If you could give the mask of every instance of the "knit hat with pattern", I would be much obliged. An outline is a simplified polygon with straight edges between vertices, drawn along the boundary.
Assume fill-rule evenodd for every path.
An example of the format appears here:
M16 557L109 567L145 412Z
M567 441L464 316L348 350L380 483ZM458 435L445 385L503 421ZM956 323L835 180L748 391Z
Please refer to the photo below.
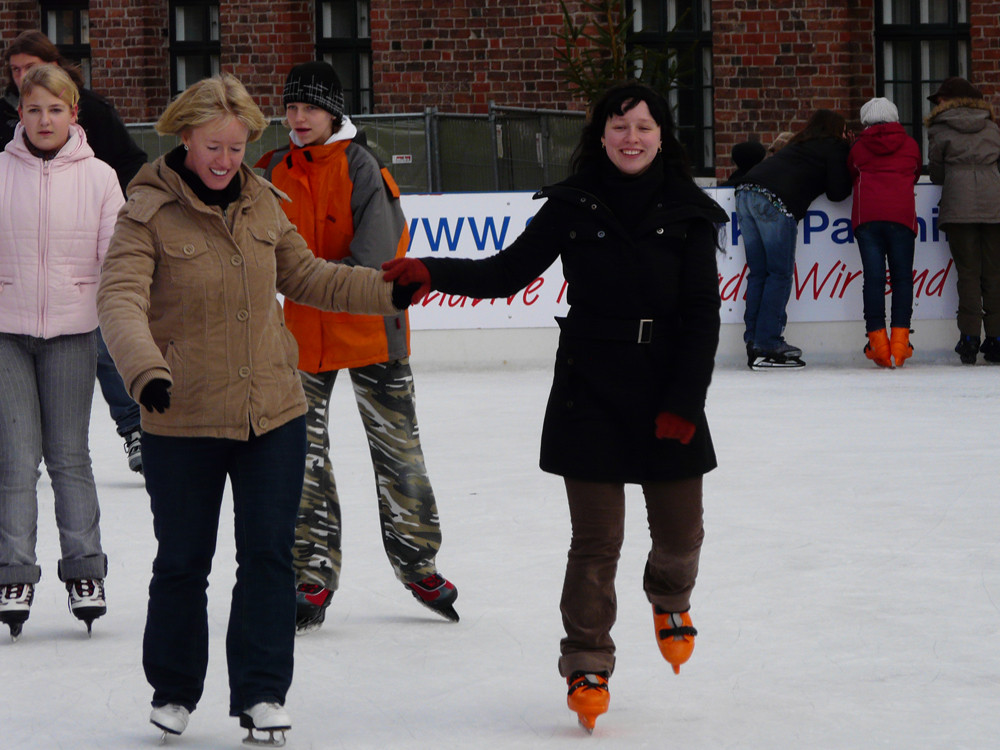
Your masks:
M282 101L284 105L294 102L312 104L325 110L338 118L343 116L345 103L342 85L332 66L322 60L296 65L289 73L284 86Z
M877 97L868 101L861 107L860 114L861 123L866 127L877 124L891 123L895 123L899 121L899 117L897 108L889 99L882 97Z

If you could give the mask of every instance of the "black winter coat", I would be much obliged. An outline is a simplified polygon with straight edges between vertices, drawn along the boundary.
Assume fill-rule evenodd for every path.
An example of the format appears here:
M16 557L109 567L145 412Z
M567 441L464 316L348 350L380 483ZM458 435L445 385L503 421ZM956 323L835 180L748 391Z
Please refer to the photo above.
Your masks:
M97 158L111 166L116 171L123 194L128 184L138 171L147 161L147 155L134 141L111 103L99 95L85 88L80 90L78 122L85 131L87 139ZM0 98L0 150L13 138L15 128L19 120L17 109L17 89L8 88L4 96Z
M635 483L687 478L703 474L717 466L704 408L720 332L720 300L716 254L717 223L726 222L727 214L692 182L668 177L650 197L649 210L627 226L610 210L606 186L595 169L539 191L535 197L548 199L517 240L498 254L482 260L424 258L435 290L484 298L509 296L536 279L557 257L561 257L570 308L567 318L558 320L561 328L553 381L543 425L540 465L544 471L580 480ZM697 425L689 445L655 436L655 417L666 410Z
M823 193L833 202L844 200L852 193L853 180L846 163L850 147L847 140L829 137L789 144L770 157L763 160L742 177L741 183L758 185L771 191L781 199L797 221L801 221L813 201Z

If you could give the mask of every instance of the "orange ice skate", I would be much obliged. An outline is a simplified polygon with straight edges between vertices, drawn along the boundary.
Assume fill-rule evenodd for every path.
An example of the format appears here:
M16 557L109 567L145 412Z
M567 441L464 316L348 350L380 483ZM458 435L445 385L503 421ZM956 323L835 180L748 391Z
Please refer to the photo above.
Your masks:
M577 713L580 725L589 733L593 732L597 717L608 710L610 698L607 673L587 673L580 671L574 673L567 679L568 689L567 705L570 709Z
M680 666L688 660L693 652L695 638L697 632L692 623L689 612L669 613L654 605L654 625L659 647L662 655L672 666L675 674L679 674Z

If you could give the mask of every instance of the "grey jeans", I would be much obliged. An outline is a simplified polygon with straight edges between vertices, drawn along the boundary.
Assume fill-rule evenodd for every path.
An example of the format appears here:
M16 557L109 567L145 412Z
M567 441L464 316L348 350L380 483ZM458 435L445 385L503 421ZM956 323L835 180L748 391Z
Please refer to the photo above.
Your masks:
M566 478L565 482L571 515L572 535L560 607L566 635L561 641L560 674L567 678L577 671L612 673L615 665L615 646L610 634L617 612L615 577L625 529L625 493L623 484L580 481ZM649 601L669 612L687 612L697 574L703 537L702 476L683 480L642 483L651 542L643 579L643 588Z
M41 572L35 553L38 515L37 486L43 457L53 490L55 513L62 555L57 570L60 580L106 577L107 563L101 545L99 525L100 514L89 450L89 428L96 368L96 346L93 332L42 339L29 336L0 333L0 584L38 582Z

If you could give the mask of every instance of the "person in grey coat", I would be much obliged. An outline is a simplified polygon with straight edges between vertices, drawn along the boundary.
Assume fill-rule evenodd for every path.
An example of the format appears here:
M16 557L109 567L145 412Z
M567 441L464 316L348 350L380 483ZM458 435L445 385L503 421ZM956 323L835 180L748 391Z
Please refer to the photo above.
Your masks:
M955 349L964 364L974 364L980 350L988 362L1000 362L1000 212L1000 132L991 105L984 100L982 93L964 78L954 77L945 80L928 99L935 105L925 120L929 143L928 159L930 177L933 183L942 185L939 207L939 224L946 233L958 276L959 307L957 317L960 339ZM985 332L985 340L981 342L980 332Z

